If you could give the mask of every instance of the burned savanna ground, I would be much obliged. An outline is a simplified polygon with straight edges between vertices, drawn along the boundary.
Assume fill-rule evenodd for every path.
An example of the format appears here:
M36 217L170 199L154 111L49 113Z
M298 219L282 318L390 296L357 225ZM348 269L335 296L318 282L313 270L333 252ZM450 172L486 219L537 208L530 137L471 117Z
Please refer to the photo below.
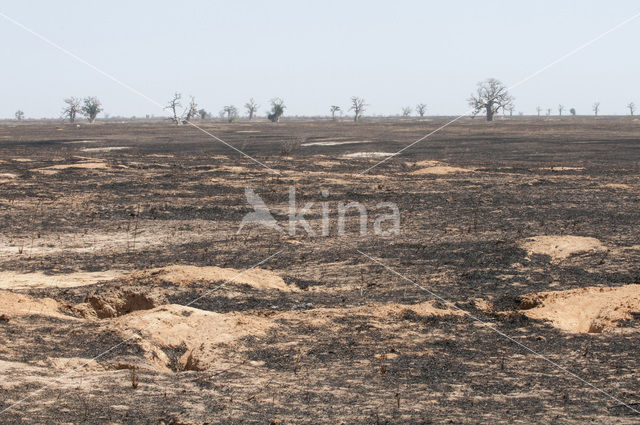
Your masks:
M513 119L489 124L478 119L463 119L363 174L371 166L445 123L446 119L366 120L360 123L293 119L281 122L197 123L268 168L192 127L150 121L108 122L74 125L51 122L3 123L0 128L0 350L2 423L133 423L138 424L287 423L638 423L640 416L639 346L640 288L638 220L640 216L640 120L607 118ZM253 211L244 191L249 187L264 201L284 233L251 223L238 231L244 215ZM391 211L379 203L395 203L400 213L400 234L383 235L374 232L374 222ZM289 234L290 190L295 190L297 209L313 201L305 217L315 235L298 226ZM344 233L338 232L338 203L360 202L368 212L364 234L357 209L348 209ZM323 203L328 207L329 235L322 235Z

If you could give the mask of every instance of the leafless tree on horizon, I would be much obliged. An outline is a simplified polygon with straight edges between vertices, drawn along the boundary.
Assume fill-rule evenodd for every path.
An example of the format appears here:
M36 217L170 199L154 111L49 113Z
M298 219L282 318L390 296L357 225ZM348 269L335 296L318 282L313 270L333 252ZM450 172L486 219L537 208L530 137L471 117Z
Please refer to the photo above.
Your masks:
M506 88L498 79L490 78L482 82L478 83L478 87L476 95L472 95L468 100L469 104L474 110L473 115L477 115L480 111L485 110L487 121L493 121L494 115L501 110L507 110L512 107L514 98L508 93Z
M253 119L259 107L259 105L255 102L254 98L250 98L248 102L244 105L248 115L248 119L251 120Z
M600 102L595 102L592 107L593 110L595 114L595 116L598 116L599 111L600 107Z
M238 111L236 107L232 105L228 105L230 106L226 106L223 108L223 112L226 116L228 122L231 123L238 117Z
M412 112L412 108L410 107L403 107L402 110L402 117L408 117L410 116Z
M563 112L565 107L561 104L559 104L558 107L559 116L563 116L562 115Z
M75 122L77 114L79 113L81 105L81 100L75 97L71 97L66 99L65 97L64 102L67 106L63 109L62 114L63 118L68 118L71 123Z
M636 106L634 102L630 102L627 106L630 112L630 115L633 116L636 108Z
M427 109L427 105L423 103L421 103L416 106L416 111L420 117L424 117L425 114Z
M333 121L335 121L335 115L336 113L341 111L341 110L340 106L334 105L333 104L330 108L331 116Z
M353 96L351 99L352 106L348 109L354 112L354 122L357 122L365 111L367 105L364 98L356 97L358 96Z

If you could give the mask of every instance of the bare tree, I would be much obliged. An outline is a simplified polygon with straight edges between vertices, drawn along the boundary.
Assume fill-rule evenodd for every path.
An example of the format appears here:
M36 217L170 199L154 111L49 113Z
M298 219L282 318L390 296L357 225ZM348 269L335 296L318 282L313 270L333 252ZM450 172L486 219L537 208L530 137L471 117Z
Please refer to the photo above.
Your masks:
M630 102L627 106L630 112L630 115L633 116L636 108L636 106L634 102Z
M403 107L402 110L402 116L404 117L408 117L410 116L412 112L412 108L410 107Z
M542 110L543 109L539 106L536 107L537 115L539 117L540 117Z
M512 117L513 115L514 109L515 111L515 106L512 104L505 108L505 111L509 112L509 117Z
M253 98L250 98L248 102L244 105L246 110L248 114L249 120L252 120L259 107L259 106L255 101Z
M190 98L189 105L182 111L179 110L182 108L181 98L182 100L182 94L176 91L173 96L169 101L165 109L169 110L172 115L170 118L176 125L181 125L190 122L194 118L200 114L197 103L192 95Z
M491 78L479 83L476 95L472 95L468 100L470 106L474 109L473 114L475 116L482 110L486 111L486 115L487 121L492 121L495 114L501 110L507 110L513 105L513 97L509 95L506 88L498 79Z
M349 110L355 111L354 112L354 122L357 122L359 120L366 109L366 106L368 106L363 98L358 97L355 96L351 98L351 100L352 105Z
M427 109L427 105L422 103L421 103L416 106L416 112L418 113L420 117L424 117L425 114Z
M210 114L204 109L202 108L198 110L198 114L200 118L201 119L203 120L209 117Z
M181 125L182 123L181 115L179 114L178 109L182 107L181 102L180 103L182 97L181 93L175 92L172 99L170 100L165 108L171 111L172 115L171 120L177 125Z
M183 123L188 123L194 118L199 115L198 114L198 106L193 96L190 96L190 101L185 114L184 113Z
M64 98L64 102L66 105L62 111L62 115L64 118L68 118L71 123L74 123L77 115L80 111L81 103L80 99L73 97L68 98Z
M598 116L599 111L600 107L600 102L595 102L592 107L593 110L595 114L595 116Z
M20 121L24 119L24 115L25 115L23 111L21 110L19 110L14 113L16 121L17 120Z
M94 122L98 114L103 110L100 100L96 97L84 97L82 108L80 109L80 113L87 118L90 123Z
M558 107L559 116L562 116L562 114L564 110L564 107L561 103Z
M546 112L546 116L550 116L551 114L552 109L551 108L547 108Z
M330 108L331 116L332 116L332 120L335 121L335 115L336 113L341 111L341 110L340 106L334 105L333 104Z
M230 123L234 121L238 116L238 111L236 107L232 105L228 105L230 106L226 106L223 108L223 112L226 116L228 122Z
M271 99L271 112L267 115L268 119L272 122L279 122L281 117L284 113L284 110L286 107L283 100L279 98Z

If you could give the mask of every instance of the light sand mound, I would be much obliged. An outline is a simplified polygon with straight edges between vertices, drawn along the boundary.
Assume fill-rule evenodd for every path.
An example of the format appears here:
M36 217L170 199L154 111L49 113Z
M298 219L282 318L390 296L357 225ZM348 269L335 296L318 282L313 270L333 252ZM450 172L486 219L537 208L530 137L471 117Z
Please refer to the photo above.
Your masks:
M181 370L204 370L228 362L216 348L222 344L231 345L240 338L250 335L262 335L275 323L270 319L238 313L218 313L172 304L149 310L136 312L116 320L111 324L128 338L132 332L140 332L142 338L137 338L146 359L160 368L169 371L171 361L163 350L167 349L181 349L183 353L174 367Z
M625 184L609 183L611 184L606 184L601 186L601 188L614 189L628 190L633 188L631 185Z
M409 173L412 175L443 175L457 173L461 173L472 172L473 170L463 168L459 167L450 166L446 164L439 161L425 160L423 161L419 161L415 163L408 163L406 164L412 167L421 167Z
M520 307L529 318L550 321L553 326L568 332L579 333L599 333L613 330L621 320L631 319L633 314L640 314L640 285L635 284L612 288L591 287L565 291L547 292L523 296Z
M61 312L59 303L55 300L50 298L35 298L28 295L20 294L9 291L0 290L0 316L10 320L12 317L19 316L37 315L75 320L74 318Z
M554 166L550 168L553 171L581 171L586 169L583 167L560 166L559 166Z
M393 153L381 152L354 152L356 153L351 153L343 155L342 157L347 159L352 158L369 158L367 159L383 158L388 157L393 155Z
M167 282L175 284L179 286L184 286L194 283L199 282L239 284L244 284L260 290L275 289L283 291L298 291L297 287L287 285L279 275L272 271L256 268L244 271L231 268L222 268L214 266L206 266L202 267L185 265L174 265L131 274L128 278L135 279L144 279L151 278L163 282Z
M60 164L42 168L33 169L33 171L37 171L48 175L57 173L61 170L72 169L85 169L89 170L110 169L110 167L103 161L83 161L78 163L72 164Z
M48 275L40 272L32 273L20 273L8 271L0 272L0 289L16 289L39 288L66 288L90 285L98 282L111 280L125 274L126 272L115 270L100 272L78 272L66 274L60 274Z
M80 150L84 152L108 152L122 150L130 149L130 147L118 146L112 146L114 147L109 147L89 148L81 148Z
M528 252L529 256L533 254L538 254L549 255L553 260L558 261L563 260L574 254L582 252L602 252L608 249L597 239L589 237L549 235L550 236L538 236L525 239L520 242L520 246Z
M300 322L306 326L333 327L335 319L353 315L361 315L367 317L373 326L386 327L388 321L396 317L404 317L409 312L425 317L463 315L459 311L436 307L432 301L413 305L394 304L380 305L370 305L348 308L322 308L307 310L295 310L257 314L237 313L219 313L171 304L148 310L135 312L113 320L109 323L127 339L134 332L139 332L141 336L135 339L140 345L146 360L163 371L178 370L206 370L229 364L229 357L225 354L229 349L240 356L244 348L240 339L249 336L263 336L270 329L276 326L282 326L281 319L293 326ZM175 365L166 353L176 349L181 353Z
M356 144L373 143L373 140L334 140L332 141L317 141L305 143L301 144L302 147L315 146L336 146L350 144Z

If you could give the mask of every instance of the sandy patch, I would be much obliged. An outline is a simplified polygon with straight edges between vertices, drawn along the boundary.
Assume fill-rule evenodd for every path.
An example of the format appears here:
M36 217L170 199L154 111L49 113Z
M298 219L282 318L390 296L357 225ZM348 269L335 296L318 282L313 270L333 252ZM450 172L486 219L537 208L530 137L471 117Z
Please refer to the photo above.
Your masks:
M338 141L337 139L333 141L318 141L306 143L301 144L302 147L315 146L334 146L338 145L357 144L374 143L370 140L356 140L346 141L342 140Z
M270 171L260 166L252 167L252 168L240 166L234 166L225 165L218 167L214 170L209 171L221 171L229 173L237 174L256 173L264 173Z
M38 315L76 320L75 318L65 315L60 311L59 304L56 300L49 298L35 298L28 295L20 294L4 290L0 290L0 315L10 320L14 316Z
M32 273L21 273L9 271L0 272L0 289L16 289L39 288L66 288L90 285L98 282L111 280L124 275L127 272L116 270L110 270L102 272L79 272L66 274L48 275L40 272Z
M261 131L257 130L240 130L236 131L236 133L261 133Z
M277 322L284 319L294 327L298 321L306 326L334 326L334 319L354 314L368 316L373 326L387 327L388 320L396 320L408 314L416 314L422 316L439 316L462 315L459 311L435 308L432 301L414 305L391 304L387 305L370 305L352 308L323 308L307 310L297 310L249 315L244 313L218 313L172 304L145 311L139 311L114 320L111 325L128 337L132 332L139 331L143 337L137 339L147 360L162 370L168 371L170 362L163 350L167 348L181 348L184 352L178 360L178 370L204 370L213 368L229 361L223 349L231 349L237 354L241 354L244 348L236 343L241 338L248 336L262 336L268 330L276 326L283 326Z
M12 158L12 161L17 162L32 162L32 159L26 158Z
M553 171L582 171L586 169L583 167L579 167L559 166L555 166L550 168L552 172Z
M634 284L613 288L591 287L573 290L532 294L523 297L520 307L527 316L533 319L549 321L555 327L571 333L599 333L609 331L617 327L620 321L632 319L633 314L640 314L640 285Z
M62 142L65 144L79 144L92 143L96 143L99 141L95 140L80 140L78 141L74 141Z
M151 278L159 282L166 282L181 286L185 286L197 282L220 283L227 282L233 284L247 285L260 290L276 289L282 291L297 291L298 287L287 285L279 275L271 271L257 268L245 271L228 268L222 268L214 266L203 266L203 267L184 265L173 265L171 266L133 273L127 277L134 280Z
M343 158L383 158L388 157L393 155L393 153L381 152L354 152L356 153L351 153L343 155Z
M123 150L130 149L130 147L118 146L113 146L115 147L110 147L90 148L81 148L80 150L84 152L107 152Z
M456 173L462 173L471 172L472 170L457 167L449 166L434 166L420 169L410 172L411 175L444 175Z
M603 252L608 250L598 239L589 237L573 236L565 236L551 235L549 236L538 236L525 239L520 241L520 246L527 251L529 256L535 254L541 254L550 256L555 261L560 261L565 259L576 253L587 252Z
M103 161L83 161L78 163L72 164L60 164L42 168L36 168L31 171L37 171L49 175L58 173L60 170L73 169L99 170L110 169L110 167Z
M611 184L607 184L600 186L601 188L616 189L627 190L632 189L634 188L630 185L626 184L622 184L610 183Z
M170 360L163 350L167 348L180 348L185 351L178 360L178 370L205 370L227 361L217 348L222 344L231 345L240 338L250 335L264 335L265 331L274 325L273 320L239 313L218 313L172 304L150 310L135 312L115 320L112 325L126 337L130 336L132 332L140 332L141 336L134 339L140 343L146 359L165 371L169 370Z
M456 173L472 172L474 170L451 166L447 164L439 161L431 160L424 160L413 163L407 162L406 165L413 168L418 168L408 174L415 175L444 175Z

